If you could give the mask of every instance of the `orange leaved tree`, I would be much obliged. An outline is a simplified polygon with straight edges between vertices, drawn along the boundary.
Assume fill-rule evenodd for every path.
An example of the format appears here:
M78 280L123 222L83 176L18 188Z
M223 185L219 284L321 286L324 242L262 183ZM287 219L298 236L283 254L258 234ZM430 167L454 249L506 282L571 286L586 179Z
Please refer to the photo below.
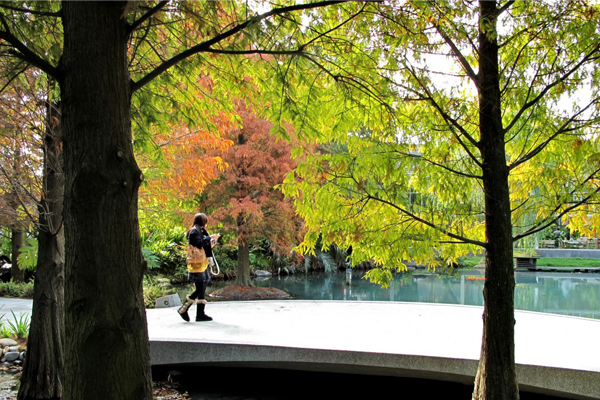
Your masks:
M220 176L206 187L202 197L201 206L211 214L211 218L221 224L223 233L234 234L238 249L236 285L251 286L250 273L250 249L254 243L266 240L275 254L290 254L291 248L302 237L302 222L296 215L292 202L285 198L276 186L282 183L285 175L296 166L290 155L291 144L283 140L279 140L270 133L272 126L268 121L257 116L252 106L239 102L236 108L241 119L241 126L230 130L224 135L234 143L222 156L228 166ZM215 155L215 151L208 154Z

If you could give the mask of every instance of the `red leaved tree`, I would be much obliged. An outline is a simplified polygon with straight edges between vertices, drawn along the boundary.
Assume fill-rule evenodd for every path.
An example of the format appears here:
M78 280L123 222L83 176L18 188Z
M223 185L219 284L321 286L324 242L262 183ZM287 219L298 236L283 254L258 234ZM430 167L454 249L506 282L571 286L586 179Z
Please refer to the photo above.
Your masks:
M273 252L280 255L290 254L292 246L298 242L302 235L302 222L296 214L293 204L275 187L283 182L284 176L296 166L290 155L291 145L284 140L279 140L269 133L272 127L270 122L257 116L251 106L238 102L237 110L242 122L241 126L230 130L224 135L234 143L222 156L228 167L220 176L206 187L203 196L202 207L210 212L212 230L218 223L222 224L223 233L234 234L238 249L236 285L251 286L249 262L250 250L254 243L264 240L268 241Z

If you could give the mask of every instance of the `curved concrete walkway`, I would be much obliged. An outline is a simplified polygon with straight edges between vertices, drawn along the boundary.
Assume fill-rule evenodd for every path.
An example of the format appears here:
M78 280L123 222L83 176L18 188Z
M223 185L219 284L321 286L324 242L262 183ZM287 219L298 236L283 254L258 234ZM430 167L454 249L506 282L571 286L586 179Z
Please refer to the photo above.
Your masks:
M479 356L482 332L482 307L412 303L385 302L295 301L216 302L207 304L207 312L215 321L198 323L182 321L174 308L147 310L152 362L156 365L220 365L283 368L314 371L357 373L426 378L473 384ZM600 320L517 311L515 333L517 372L521 390L576 399L600 399ZM192 307L190 314L192 321L195 311Z
M274 368L426 378L472 384L477 367L482 333L482 307L416 303L288 300L282 301L216 302L207 304L207 312L215 321L199 323L182 321L175 308L147 309L152 365L214 365ZM515 343L518 380L521 390L576 399L600 399L600 320L516 311ZM0 299L0 313L5 319L31 312L31 300Z

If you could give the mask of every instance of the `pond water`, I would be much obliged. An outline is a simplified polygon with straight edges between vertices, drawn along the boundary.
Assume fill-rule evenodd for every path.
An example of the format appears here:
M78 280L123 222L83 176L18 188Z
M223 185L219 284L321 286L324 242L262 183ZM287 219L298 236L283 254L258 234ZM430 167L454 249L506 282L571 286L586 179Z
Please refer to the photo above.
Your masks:
M288 292L294 299L307 300L383 301L439 303L483 306L483 272L479 270L460 271L458 275L451 276L433 273L423 270L417 270L412 272L400 273L395 276L389 288L384 289L363 279L364 272L354 271L349 284L345 273L310 275L298 275L254 280L256 286L277 288ZM516 272L515 309L600 319L600 274L592 273L528 272ZM213 282L208 291L221 287L223 283Z

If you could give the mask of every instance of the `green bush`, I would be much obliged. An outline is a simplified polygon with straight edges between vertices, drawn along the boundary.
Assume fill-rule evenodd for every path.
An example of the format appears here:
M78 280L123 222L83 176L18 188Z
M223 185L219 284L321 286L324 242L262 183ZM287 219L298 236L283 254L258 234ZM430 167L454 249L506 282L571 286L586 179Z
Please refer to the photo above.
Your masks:
M12 320L4 320L0 321L0 337L4 338L27 339L29 334L30 326L31 322L30 315L25 313L20 315L18 318L12 310L11 312L12 316ZM1 315L0 318L4 318L5 315Z
M12 331L8 325L3 321L0 321L0 337L3 338L9 338L13 337L13 335Z
M26 282L20 283L14 282L12 279L8 282L0 282L0 297L26 298L31 299L33 298L33 288L34 284L33 281Z
M13 317L12 321L8 320L8 326L14 337L18 339L26 339L28 336L30 328L30 318L29 314L24 313L18 318L12 310L11 313Z
M481 256L465 256L458 259L458 263L459 267L466 268L474 268L485 258Z
M233 270L234 272L237 268L237 246L229 244L218 244L214 249L214 254L217 261L219 265L221 272L229 271Z
M9 258L10 259L12 255L11 256L12 249L11 238L10 240L11 235L10 230L6 227L2 227L0 230L0 256L5 256Z
M177 293L177 289L171 286L166 286L161 282L154 277L148 276L144 276L143 289L144 303L146 308L153 308L158 298L172 294Z
M144 257L148 263L148 267L150 271L171 276L180 274L186 263L186 251L185 230L182 228L172 228L171 230L163 232L151 232L142 234L142 244Z

